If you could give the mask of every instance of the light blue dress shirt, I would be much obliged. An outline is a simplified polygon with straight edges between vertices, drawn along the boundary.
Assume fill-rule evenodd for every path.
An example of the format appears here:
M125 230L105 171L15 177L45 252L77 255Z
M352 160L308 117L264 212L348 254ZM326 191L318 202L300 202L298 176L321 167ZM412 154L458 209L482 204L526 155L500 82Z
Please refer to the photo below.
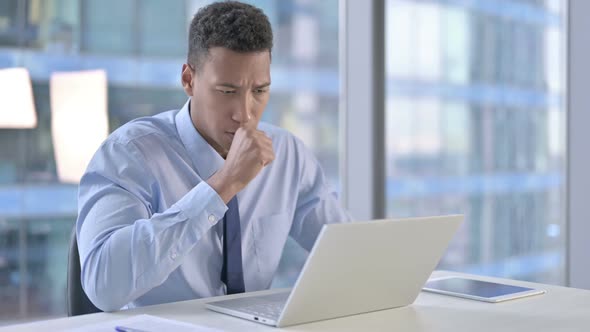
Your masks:
M78 206L77 232L82 272L82 285L92 302L104 311L213 296L225 295L225 285L221 282L222 254L222 221L227 207L219 196L205 181L223 166L224 160L198 133L191 122L188 101L183 108L131 121L112 133L96 152L80 182ZM286 239L289 235L307 250L311 249L324 223L350 222L350 217L341 206L327 184L319 163L301 141L283 129L261 122L258 127L272 139L276 158L257 175L238 195L242 235L243 270L246 292L269 288L278 265Z

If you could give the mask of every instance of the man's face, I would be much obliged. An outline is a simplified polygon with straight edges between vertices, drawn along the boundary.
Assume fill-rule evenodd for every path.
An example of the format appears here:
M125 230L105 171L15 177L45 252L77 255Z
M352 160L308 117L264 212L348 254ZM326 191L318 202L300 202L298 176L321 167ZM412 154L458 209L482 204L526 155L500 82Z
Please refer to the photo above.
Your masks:
M185 91L191 98L191 116L193 124L198 131L211 146L225 159L230 148L235 132L241 126L256 127L269 100L270 74L270 51L241 53L220 47L209 48L209 56L202 62L200 71L189 65L183 64L182 81Z

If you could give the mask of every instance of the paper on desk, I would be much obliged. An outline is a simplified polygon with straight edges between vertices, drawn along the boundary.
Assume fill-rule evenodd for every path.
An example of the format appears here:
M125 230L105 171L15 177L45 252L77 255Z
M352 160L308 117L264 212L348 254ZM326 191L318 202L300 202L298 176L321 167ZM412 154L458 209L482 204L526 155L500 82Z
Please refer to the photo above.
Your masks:
M122 319L109 321L102 323L86 325L82 327L64 331L67 332L114 332L116 326L122 326L139 329L150 332L170 331L179 332L221 332L219 330L178 321L166 319L150 315L143 314Z

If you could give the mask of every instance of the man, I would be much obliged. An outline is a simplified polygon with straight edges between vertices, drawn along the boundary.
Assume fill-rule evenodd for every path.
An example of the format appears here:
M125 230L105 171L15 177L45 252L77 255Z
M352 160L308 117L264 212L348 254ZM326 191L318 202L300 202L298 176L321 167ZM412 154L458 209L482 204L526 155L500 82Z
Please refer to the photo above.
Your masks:
M318 162L299 140L284 130L259 122L269 98L272 31L267 17L256 7L236 2L223 2L210 5L197 12L190 25L188 58L182 69L182 83L189 100L182 109L132 121L113 132L97 151L80 183L77 231L82 271L82 285L89 298L100 310L111 311L123 308L265 289L269 288L288 235L310 250L323 224L351 220L329 189Z

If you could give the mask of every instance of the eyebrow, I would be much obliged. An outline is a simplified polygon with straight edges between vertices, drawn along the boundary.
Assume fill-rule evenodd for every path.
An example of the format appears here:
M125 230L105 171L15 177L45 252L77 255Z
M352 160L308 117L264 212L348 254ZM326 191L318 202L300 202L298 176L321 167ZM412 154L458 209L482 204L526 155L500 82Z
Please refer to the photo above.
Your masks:
M257 89L265 88L270 86L272 84L269 82L265 83L262 83L264 84L254 87Z
M218 83L220 84L216 84L216 86L220 86L234 89L238 89L242 87L239 86L231 83ZM259 89L267 87L271 85L271 83L269 82L267 82L253 88L258 89Z

